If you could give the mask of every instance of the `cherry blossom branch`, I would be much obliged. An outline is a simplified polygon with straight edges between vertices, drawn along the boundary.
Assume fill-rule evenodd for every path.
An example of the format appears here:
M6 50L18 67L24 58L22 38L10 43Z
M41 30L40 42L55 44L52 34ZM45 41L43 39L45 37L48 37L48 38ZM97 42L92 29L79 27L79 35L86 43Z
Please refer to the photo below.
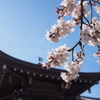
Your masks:
M79 40L71 49L67 50L67 51L71 52L70 51L74 50L75 47L80 44L81 41Z
M79 41L70 49L64 45L54 49L47 54L49 54L47 58L49 62L43 64L43 68L45 68L45 66L48 70L51 67L61 67L63 63L64 64L66 65L64 67L66 71L67 69L68 74L67 74L64 72L61 73L61 75L62 79L66 82L66 86L67 90L70 86L71 85L71 81L77 79L78 75L79 76L78 72L79 72L82 66L83 61L84 61L83 57L85 56L84 52L84 48L86 44L89 44L91 46L97 46L98 48L98 52L97 52L93 55L98 58L100 58L100 25L100 21L98 21L98 18L94 17L93 12L93 10L95 10L100 17L100 6L96 5L96 3L100 4L98 1L99 0L79 0L78 4L77 2L76 4L76 0L63 0L60 5L61 8L62 6L62 9L58 8L56 8L56 14L58 14L61 16L58 16L59 20L57 20L57 24L54 24L52 27L51 32L47 32L46 36L49 41L57 43L62 37L65 37L74 30L75 27L79 25L80 29L80 32ZM73 17L72 20L65 21L62 17L64 16L71 16ZM77 46L80 46L80 52L76 53L74 53L74 51ZM69 63L67 59L69 58L70 51L72 54L72 61ZM90 17L87 16L89 16L89 12L87 9L88 7L86 6L89 6L90 10ZM100 59L98 62L100 63ZM94 5L94 9L93 8ZM84 42L84 46L83 44ZM88 4L87 3L88 1Z
M81 32L83 24L83 15L84 17L83 10L84 12L83 7L83 1L85 0L81 0L81 18L80 16L81 21L80 30L80 35L81 33Z
M92 23L92 20L93 12L91 0L89 0L90 10L91 14L90 12L90 23Z
M98 4L100 4L100 2L97 1Z
M90 27L90 28L94 28L89 24L91 23L88 24L84 22L83 23L83 24Z
M86 44L83 45L83 47L80 39L71 49L67 50L67 51L71 52L72 50L72 61L74 61L74 50L79 44L81 51L78 53L84 52L84 48Z

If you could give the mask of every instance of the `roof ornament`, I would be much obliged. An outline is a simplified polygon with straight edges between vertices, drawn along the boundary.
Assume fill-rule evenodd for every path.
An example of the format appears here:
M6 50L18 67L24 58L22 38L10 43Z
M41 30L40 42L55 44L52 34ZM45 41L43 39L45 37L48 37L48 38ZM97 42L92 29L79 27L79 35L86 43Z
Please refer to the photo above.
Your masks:
M54 79L53 75L52 78L53 79Z
M89 87L88 92L91 93L91 89Z
M36 74L37 73L33 73L34 77Z
M18 100L22 100L20 97Z
M40 74L40 77L42 77L42 74Z
M74 80L75 83L77 80Z
M26 73L29 74L29 72Z
M46 75L46 78L48 78L48 75Z
M82 81L83 80L80 80L80 84Z
M3 69L6 69L7 67L5 63L3 66Z
M14 72L15 71L18 69L14 68Z
M44 60L43 59L42 57L38 57L38 65L42 65L42 63L40 63Z
M59 77L56 79L60 80L60 77Z
M89 82L92 83L92 81Z
M87 83L86 79L85 82L86 83Z
M23 70L20 70L21 73L23 73Z
M22 89L19 90L22 91Z

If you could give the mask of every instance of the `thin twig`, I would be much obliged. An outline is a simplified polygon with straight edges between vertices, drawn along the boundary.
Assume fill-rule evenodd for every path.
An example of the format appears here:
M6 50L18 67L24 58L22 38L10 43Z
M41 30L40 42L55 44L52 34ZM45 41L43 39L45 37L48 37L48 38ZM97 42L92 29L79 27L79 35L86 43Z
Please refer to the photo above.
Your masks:
M84 19L88 22L88 25L90 23L86 17L84 15Z
M80 41L80 40L71 48L72 49L66 50L70 52L71 51L78 45L79 45Z
M80 17L81 21L80 30L82 30L83 18L84 15L83 10L84 12L83 7L83 1L85 0L81 0L81 19Z
M91 0L89 0L90 8L90 13L91 11L90 18L90 23L92 23L92 18L93 14L92 9L93 11L92 7Z

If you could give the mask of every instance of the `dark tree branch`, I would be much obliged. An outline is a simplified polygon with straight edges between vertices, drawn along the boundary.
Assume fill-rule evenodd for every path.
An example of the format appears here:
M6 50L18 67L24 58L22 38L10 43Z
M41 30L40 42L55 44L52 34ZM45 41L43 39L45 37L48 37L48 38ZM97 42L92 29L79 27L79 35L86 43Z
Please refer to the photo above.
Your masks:
M92 23L92 20L93 12L91 0L89 0L90 10L91 14L90 15L90 23Z
M78 44L79 46L79 44L81 40L80 40L70 49L66 51L70 51L69 52L73 50L74 50L74 49Z
M84 18L88 23L89 24L90 23L88 19L84 16Z

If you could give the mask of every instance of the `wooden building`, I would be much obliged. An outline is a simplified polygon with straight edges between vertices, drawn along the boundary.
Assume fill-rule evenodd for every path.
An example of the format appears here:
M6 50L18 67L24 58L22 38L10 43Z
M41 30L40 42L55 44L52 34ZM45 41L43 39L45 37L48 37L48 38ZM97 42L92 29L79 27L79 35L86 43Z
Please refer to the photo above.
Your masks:
M42 69L40 65L35 64L20 60L10 56L1 51L0 52L0 100L76 100L77 97L82 93L87 90L91 91L90 90L90 86L91 87L96 84L97 84L100 79L100 73L80 73L80 77L75 81L72 82L72 85L70 89L65 89L65 82L60 78L60 74L61 70L57 69L49 69L51 70Z

